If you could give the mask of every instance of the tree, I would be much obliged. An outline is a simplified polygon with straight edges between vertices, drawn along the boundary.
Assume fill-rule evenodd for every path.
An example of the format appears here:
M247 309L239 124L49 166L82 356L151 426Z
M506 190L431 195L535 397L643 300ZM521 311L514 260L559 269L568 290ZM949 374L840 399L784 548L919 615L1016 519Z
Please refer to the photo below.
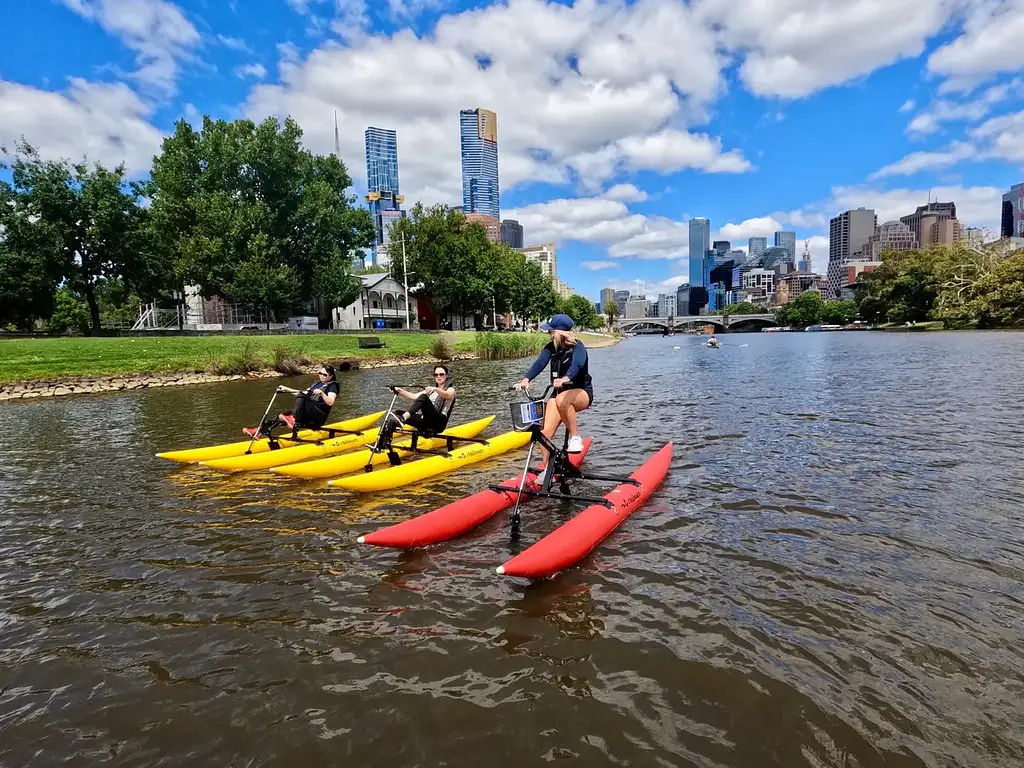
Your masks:
M609 327L613 327L615 318L619 316L619 309L615 301L609 301L603 308L605 315L606 315Z
M600 324L600 320L594 308L593 303L583 296L576 295L572 295L565 301L563 309L564 313L569 315L573 320L576 327L580 329L593 328Z
M819 323L823 304L820 294L816 291L805 291L796 298L782 306L776 312L776 321L785 326L804 327Z
M334 156L316 156L301 147L301 128L289 117L282 124L274 117L257 124L249 120L215 121L206 116L199 132L184 120L179 121L154 161L151 183L146 188L152 199L153 226L165 255L172 261L179 282L198 284L204 296L222 295L247 306L286 309L317 299L326 307L358 291L358 283L351 273L351 254L373 243L373 221L368 211L352 207L355 199L346 193L352 182L343 163ZM272 301L264 292L272 285L282 286L280 299ZM259 287L246 288L247 277L259 280ZM285 279L293 283L283 288Z
M820 322L826 324L830 324L845 325L853 321L857 314L858 309L856 302L849 300L830 300L822 303L821 309L819 314Z
M82 162L72 165L67 161L43 160L33 147L22 141L17 147L11 167L12 182L0 191L4 203L0 217L7 251L16 255L6 260L3 271L29 279L37 295L30 302L37 310L51 308L57 280L66 279L70 289L83 297L89 307L92 331L100 330L99 290L105 281L121 279L147 295L156 292L167 276L159 261L151 257L147 212L140 206L141 188L125 183L126 168L122 165L112 170Z
M754 314L761 314L765 311L763 307L759 307L750 302L742 302L732 305L728 305L723 308L723 313L733 316L737 315Z

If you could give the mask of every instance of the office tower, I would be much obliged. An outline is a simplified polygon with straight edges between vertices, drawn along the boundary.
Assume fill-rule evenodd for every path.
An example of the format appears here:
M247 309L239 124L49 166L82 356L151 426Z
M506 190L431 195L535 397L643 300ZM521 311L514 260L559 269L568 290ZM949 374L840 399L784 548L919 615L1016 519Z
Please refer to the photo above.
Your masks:
M796 264L796 231L783 230L774 232L774 246L779 247L788 248L791 259L791 263Z
M916 241L923 247L930 239L929 230L932 225L938 221L956 218L956 208L953 202L946 203L929 201L926 205L918 207L914 213L901 217L900 222L908 226L912 232Z
M748 259L754 264L764 252L767 247L767 237L751 237L748 241Z
M615 290L606 286L600 293L600 302L602 309L606 311L608 306L615 301Z
M1002 195L1001 223L1000 236L1005 238L1012 237L1024 238L1024 181L1011 187L1010 191Z
M694 218L689 221L689 238L688 277L690 286L703 286L703 262L705 254L710 248L710 221L705 218Z
M463 208L465 213L480 213L500 220L498 156L496 114L491 110L479 109L460 110L461 155L463 190Z
M724 258L731 249L731 242L727 240L721 240L712 242L711 249L717 252L717 258Z
M501 222L501 242L508 245L512 248L517 249L523 248L524 229L517 220L506 219Z
M830 220L829 259L827 274L827 298L834 298L838 296L847 272L844 268L851 262L863 259L863 251L877 227L877 217L874 210L861 207L854 210L849 210Z
M395 220L406 217L401 207L405 197L400 194L397 149L397 136L395 131L373 127L368 127L365 132L367 191L366 200L374 222L376 238L372 249L371 260L374 265L386 265L388 259L387 252L390 240L389 227Z

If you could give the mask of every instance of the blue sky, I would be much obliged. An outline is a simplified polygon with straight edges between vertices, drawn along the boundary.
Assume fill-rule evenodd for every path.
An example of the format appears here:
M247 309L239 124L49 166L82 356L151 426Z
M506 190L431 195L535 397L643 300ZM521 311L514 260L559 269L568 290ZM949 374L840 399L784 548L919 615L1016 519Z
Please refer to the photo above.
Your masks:
M316 152L332 152L335 110L340 124L342 152L360 195L364 189L363 130L369 125L398 130L401 184L408 201L461 203L458 109L484 106L497 112L503 217L519 218L528 244L555 241L560 279L595 300L603 286L631 287L638 278L652 296L685 281L688 218L709 217L714 237L745 246L749 237L795 228L801 253L806 243L820 272L826 264L828 218L854 206L874 207L881 221L896 218L933 197L955 201L964 224L998 231L999 195L1024 176L1024 4L1014 0L643 0L629 3L582 0L573 4L518 0L502 5L424 0L111 0L38 0L5 7L6 44L0 52L0 145L24 136L46 155L127 163L135 175L145 175L162 138L179 118L293 116L303 128L306 145Z

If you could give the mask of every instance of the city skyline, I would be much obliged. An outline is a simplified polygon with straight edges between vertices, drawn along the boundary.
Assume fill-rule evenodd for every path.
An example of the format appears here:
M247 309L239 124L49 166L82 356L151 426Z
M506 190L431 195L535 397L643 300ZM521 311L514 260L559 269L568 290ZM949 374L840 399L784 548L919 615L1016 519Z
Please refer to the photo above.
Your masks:
M826 272L829 221L847 209L873 208L880 222L898 220L931 200L955 201L962 225L1000 232L1004 196L1024 179L1024 95L1019 45L995 33L1024 18L1024 7L1001 0L1002 16L956 4L929 5L928 14L907 0L831 9L831 24L802 24L800 35L779 37L775 32L822 13L814 3L737 1L729 12L708 0L623 3L607 14L598 7L523 1L503 6L418 6L403 17L376 6L363 13L335 4L278 0L203 6L190 0L140 0L131 4L60 1L22 4L8 10L9 37L0 74L0 143L9 147L23 135L45 155L127 165L132 178L144 178L162 139L182 117L198 128L205 113L216 119L291 115L302 128L304 146L323 155L335 151L335 112L340 153L352 177L357 201L367 194L363 131L373 125L396 131L401 148L401 191L407 203L463 205L459 110L482 108L499 116L500 216L523 225L526 245L555 242L561 279L594 300L605 285L626 287L643 278L653 294L667 293L689 277L689 220L701 216L711 221L710 238L748 249L750 240L792 230L798 258L809 247L816 272ZM557 28L566 33L539 40L534 30ZM395 61L402 62L403 81L394 80Z

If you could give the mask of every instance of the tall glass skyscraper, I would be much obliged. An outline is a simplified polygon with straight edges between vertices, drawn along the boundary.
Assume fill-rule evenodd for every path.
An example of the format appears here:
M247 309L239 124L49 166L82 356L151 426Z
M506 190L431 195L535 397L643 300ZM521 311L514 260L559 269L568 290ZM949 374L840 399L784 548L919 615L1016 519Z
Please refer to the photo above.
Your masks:
M708 219L702 218L694 218L689 221L689 256L688 260L689 272L689 284L691 288L704 286L704 258L711 247L710 234L710 223Z
M500 219L497 129L495 112L479 108L460 111L461 154L463 191L463 209L465 213L478 213Z
M366 171L368 192L366 200L375 224L376 239L372 252L372 264L385 264L388 239L387 226L396 219L405 217L405 212L401 210L401 205L404 201L404 196L400 194L397 149L397 135L395 131L373 127L368 127L365 132Z

